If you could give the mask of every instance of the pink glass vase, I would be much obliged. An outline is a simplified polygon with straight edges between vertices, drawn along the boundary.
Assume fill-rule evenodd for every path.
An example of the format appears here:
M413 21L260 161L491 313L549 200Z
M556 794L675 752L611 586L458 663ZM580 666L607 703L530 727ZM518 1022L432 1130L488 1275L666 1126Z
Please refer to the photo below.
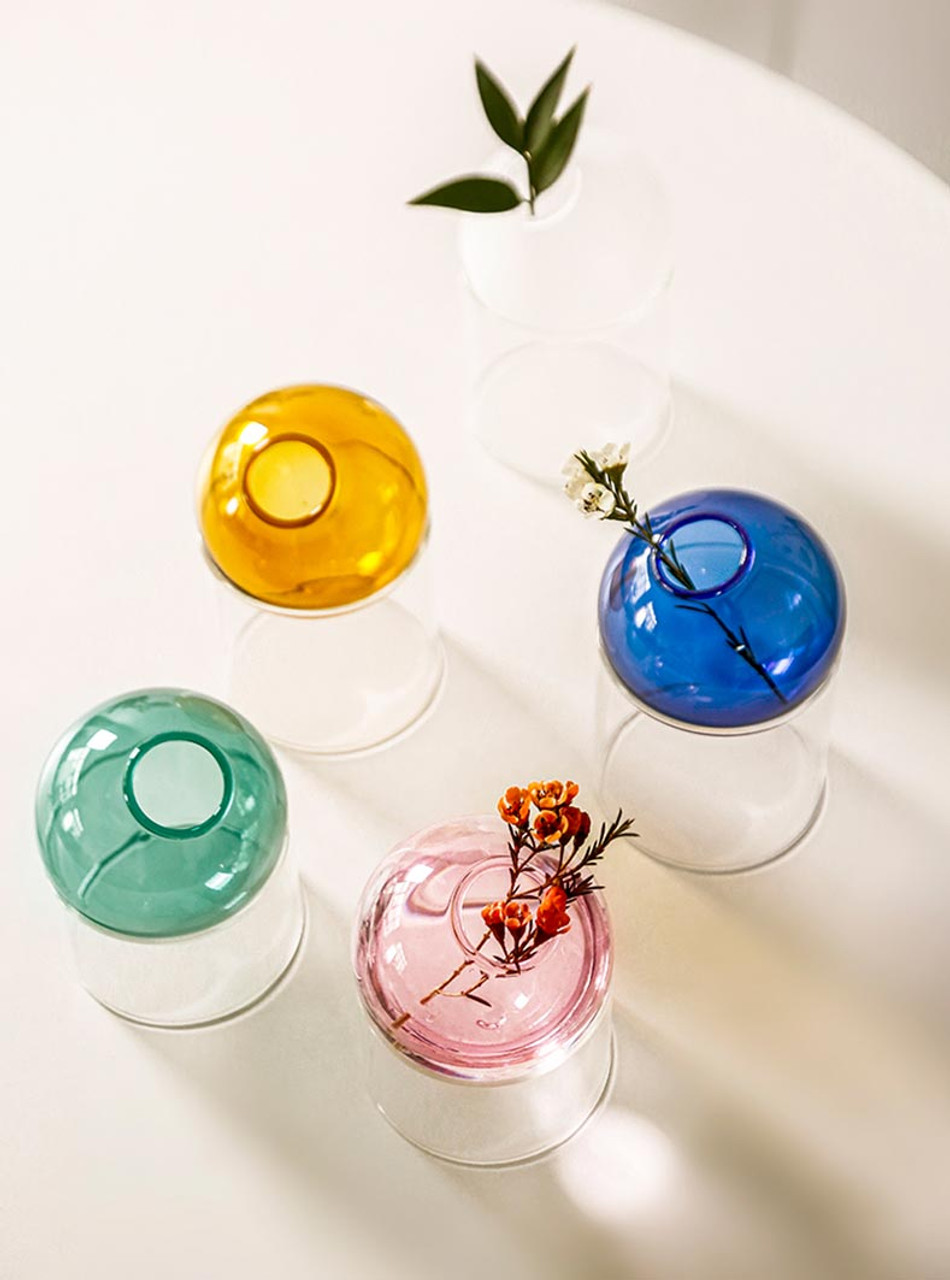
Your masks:
M609 1000L612 952L608 915L599 894L582 897L570 906L571 929L547 942L514 973L482 923L481 907L509 893L509 863L506 826L496 817L474 817L429 827L396 848L375 871L361 903L353 963L370 1028L369 1087L380 1110L403 1136L436 1156L471 1164L505 1164L535 1157L566 1140L584 1123L604 1095L610 1079L613 1053ZM543 880L544 865L522 872L521 885L529 889Z

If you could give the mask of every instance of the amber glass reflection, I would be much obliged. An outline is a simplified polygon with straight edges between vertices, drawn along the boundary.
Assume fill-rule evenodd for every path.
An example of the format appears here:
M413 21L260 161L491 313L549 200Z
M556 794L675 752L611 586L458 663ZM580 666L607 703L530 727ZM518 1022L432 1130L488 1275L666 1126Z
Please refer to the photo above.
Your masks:
M239 588L262 601L289 608L318 609L345 606L373 594L396 578L413 560L425 530L427 515L426 483L420 459L408 435L384 408L353 391L328 386L302 386L268 393L243 409L228 423L209 453L201 483L200 519L207 550L222 572Z

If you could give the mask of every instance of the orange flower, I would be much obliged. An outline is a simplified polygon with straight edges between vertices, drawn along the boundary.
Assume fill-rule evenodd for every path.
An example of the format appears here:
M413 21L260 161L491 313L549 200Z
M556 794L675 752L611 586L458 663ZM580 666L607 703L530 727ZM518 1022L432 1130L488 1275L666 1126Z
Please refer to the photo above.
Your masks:
M530 783L528 789L531 798L536 806L542 810L549 810L556 809L571 802L578 793L579 787L573 782L548 781Z
M588 813L573 806L565 806L561 812L567 823L567 834L577 840L578 844L582 843L590 833L591 821Z
M548 809L544 809L536 816L534 824L534 836L543 844L556 844L568 835L569 827L569 821L564 812Z
M530 798L527 791L517 786L510 786L498 802L498 811L503 820L510 825L525 827L528 822L530 814Z
M536 923L538 931L551 937L567 932L571 926L571 919L566 909L567 897L565 891L558 885L551 885L544 893L537 910Z
M484 922L499 942L504 938L506 903L502 900L487 903L483 908L481 914Z
M508 902L505 908L505 925L512 934L516 936L524 930L531 918L531 910L527 903L519 902Z

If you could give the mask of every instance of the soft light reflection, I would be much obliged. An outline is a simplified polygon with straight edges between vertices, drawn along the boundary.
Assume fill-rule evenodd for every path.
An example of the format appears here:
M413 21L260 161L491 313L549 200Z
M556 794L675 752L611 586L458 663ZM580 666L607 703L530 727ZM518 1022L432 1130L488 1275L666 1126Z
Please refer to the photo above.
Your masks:
M237 498L232 496L225 505L225 511L227 515L233 516L238 512L240 503Z
M405 870L399 881L391 887L391 896L384 910L381 925L381 932L383 936L400 929L403 909L415 886L425 881L432 872L432 867L424 863L418 863Z
M249 445L255 445L265 438L267 431L266 427L259 423L254 421L249 421L243 427L240 432L238 437L242 444Z
M647 591L652 588L648 571L649 557L644 556L636 561L632 580L629 584L629 600L634 603Z
M69 809L64 814L61 821L61 827L63 831L73 834L78 837L82 835L84 829L79 812L75 809Z
M59 784L57 790L57 798L62 804L77 793L80 774L89 751L87 746L72 748L67 754L61 767Z
M623 1223L633 1214L653 1211L675 1191L681 1166L676 1148L667 1135L651 1122L631 1111L608 1107L571 1143L562 1150L556 1164L557 1174L567 1194L589 1217Z
M656 628L657 622L655 610L652 602L648 602L645 606L640 606L635 612L633 618L635 627L651 632Z
M105 728L101 728L92 735L87 745L90 750L104 750L113 744L118 736L113 732Z
M216 891L227 887L230 883L232 879L232 874L224 871L213 874L206 882L206 888Z
M359 558L357 564L359 571L367 575L371 575L377 572L383 562L383 555L378 551L374 550L366 553Z

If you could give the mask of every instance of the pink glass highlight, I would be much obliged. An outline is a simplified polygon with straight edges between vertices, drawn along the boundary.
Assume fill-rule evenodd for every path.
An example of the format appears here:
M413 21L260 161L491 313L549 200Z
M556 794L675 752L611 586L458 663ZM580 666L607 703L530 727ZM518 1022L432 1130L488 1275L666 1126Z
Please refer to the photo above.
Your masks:
M461 1080L495 1082L551 1069L566 1059L583 1039L607 1001L612 965L609 919L600 893L584 897L571 904L571 930L549 941L517 974L504 972L494 940L475 951L486 930L480 912L485 903L505 897L509 889L507 831L501 820L495 816L461 819L428 828L395 849L378 869L364 893L356 941L355 968L363 1002L372 1021L390 1044L430 1071ZM491 977L477 992L491 1007L467 999L438 996L423 1005L420 999L442 983L467 958L474 961L447 990L457 993L487 971ZM410 1018L394 1026L405 1012Z

